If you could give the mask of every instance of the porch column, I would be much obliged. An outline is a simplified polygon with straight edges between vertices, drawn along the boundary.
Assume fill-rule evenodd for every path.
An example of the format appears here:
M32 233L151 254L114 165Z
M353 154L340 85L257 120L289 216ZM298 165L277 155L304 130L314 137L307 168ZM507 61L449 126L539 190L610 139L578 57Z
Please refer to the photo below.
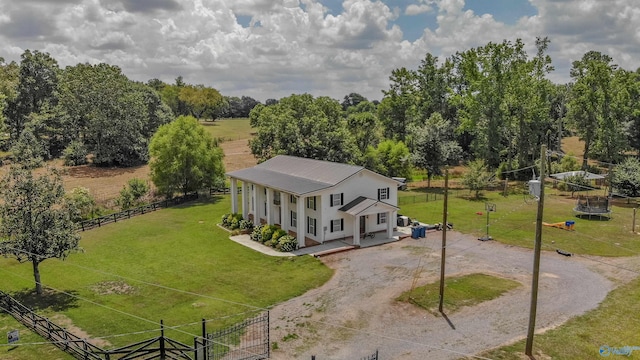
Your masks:
M247 219L249 211L248 212L248 207L247 203L248 199L247 193L248 191L248 187L246 181L243 181L242 184L241 192L242 208L242 215L243 219Z
M360 217L361 216L357 215L354 217L353 230L353 245L356 246L360 246L360 236L359 232L360 224Z
M231 190L230 188L231 194L231 212L234 213L238 213L238 208L237 187L237 179L235 178L231 178Z
M280 210L280 224L282 229L285 229L286 220L285 215L285 210L287 203L283 200L285 200L285 197L283 192L279 192Z
M306 198L303 196L299 196L297 199L296 209L297 227L296 231L297 235L298 247L301 248L305 247L305 226L306 218L304 210L305 208L305 202Z
M397 220L395 214L397 212L393 211L390 211L386 213L387 221L387 238L391 239L390 238L393 236L393 227L394 223L393 223L392 219L395 219L397 223Z
M253 214L254 220L253 220L256 225L259 224L259 218L257 210L257 186L254 184L252 184L251 199L251 213Z
M266 220L269 225L273 224L271 217L271 212L272 194L272 189L268 188L266 188Z

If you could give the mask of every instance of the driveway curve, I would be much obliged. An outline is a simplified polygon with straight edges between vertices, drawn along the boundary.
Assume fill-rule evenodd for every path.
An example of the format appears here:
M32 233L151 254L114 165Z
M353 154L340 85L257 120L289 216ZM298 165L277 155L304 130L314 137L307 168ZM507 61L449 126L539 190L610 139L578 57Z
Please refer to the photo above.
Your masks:
M446 276L480 272L520 281L522 286L496 299L448 314L448 320L441 316L435 316L415 306L394 300L402 293L410 288L439 280L440 270L440 233L429 233L426 239L407 239L386 245L331 255L322 258L326 265L336 270L335 274L326 284L277 306L271 311L271 342L277 342L277 349L272 352L272 359L309 359L315 354L317 360L334 359L360 359L378 350L381 359L455 359L517 340L527 335L533 251L494 242L482 242L471 236L449 231L447 235ZM552 252L542 252L536 329L541 330L558 326L570 318L596 307L615 285L598 271L591 270L586 259L562 256Z

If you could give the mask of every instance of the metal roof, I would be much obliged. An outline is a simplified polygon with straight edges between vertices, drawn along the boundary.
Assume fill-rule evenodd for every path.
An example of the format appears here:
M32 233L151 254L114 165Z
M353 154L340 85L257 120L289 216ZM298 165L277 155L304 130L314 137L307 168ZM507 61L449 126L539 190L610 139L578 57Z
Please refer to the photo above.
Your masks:
M320 190L334 186L364 169L364 167L332 162L283 155L279 155L253 167L227 173L228 176L242 180L268 186L268 187L300 195Z
M338 210L344 212L350 215L355 216L360 215L364 213L366 214L367 210L373 207L375 208L379 205L386 210L396 210L400 209L390 204L389 204L362 196L360 196L342 207ZM377 208L373 211L369 211L369 213L376 213L381 212Z
M567 172L552 174L549 176L557 179L562 180L568 177L575 176L584 176L586 180L590 180L603 179L605 178L605 176L588 172L582 171L570 171L572 172Z

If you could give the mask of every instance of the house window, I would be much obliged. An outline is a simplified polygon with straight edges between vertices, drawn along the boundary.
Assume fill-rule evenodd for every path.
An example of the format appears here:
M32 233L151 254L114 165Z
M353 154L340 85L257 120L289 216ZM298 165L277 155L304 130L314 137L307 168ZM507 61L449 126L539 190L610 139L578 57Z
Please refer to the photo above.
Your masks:
M387 222L387 213L378 213L377 216L377 224L382 224Z
M330 195L330 199L331 207L335 206L339 206L343 205L343 193L338 193L340 194L332 194Z
M274 205L280 205L280 192L278 191L274 191L274 197L273 201Z
M316 236L316 220L315 218L307 217L307 233Z
M297 203L297 199L296 196L292 195L290 195L290 202L291 204L295 204Z
M336 232L343 231L344 223L343 219L339 219L335 220L332 220L331 223L331 232Z
M290 223L291 227L296 228L297 228L297 213L293 211L290 212L290 217L291 221Z
M378 189L378 200L385 200L389 199L390 195L389 193L389 189L388 187L386 188L382 188Z
M307 200L307 208L309 209L316 210L316 197L314 196L312 197L308 197Z

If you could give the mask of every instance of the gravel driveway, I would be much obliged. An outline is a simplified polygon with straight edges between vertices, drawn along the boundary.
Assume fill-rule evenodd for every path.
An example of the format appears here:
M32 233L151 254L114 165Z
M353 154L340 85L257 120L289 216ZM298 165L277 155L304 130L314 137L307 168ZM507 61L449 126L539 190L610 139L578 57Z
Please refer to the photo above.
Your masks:
M456 359L523 338L527 331L533 251L494 242L480 242L472 236L448 231L446 276L482 272L516 280L524 284L501 297L448 315L449 323L443 316L435 316L410 304L396 302L395 298L415 284L421 285L438 280L440 268L440 232L428 233L427 239L408 239L385 245L326 256L322 260L336 272L333 278L323 286L277 306L271 311L271 341L278 343L278 349L273 351L272 359L309 359L315 354L317 360L334 359L359 359L379 350L380 359ZM542 257L536 328L543 329L557 326L574 316L596 307L615 285L583 258L560 256L554 252L543 252Z

